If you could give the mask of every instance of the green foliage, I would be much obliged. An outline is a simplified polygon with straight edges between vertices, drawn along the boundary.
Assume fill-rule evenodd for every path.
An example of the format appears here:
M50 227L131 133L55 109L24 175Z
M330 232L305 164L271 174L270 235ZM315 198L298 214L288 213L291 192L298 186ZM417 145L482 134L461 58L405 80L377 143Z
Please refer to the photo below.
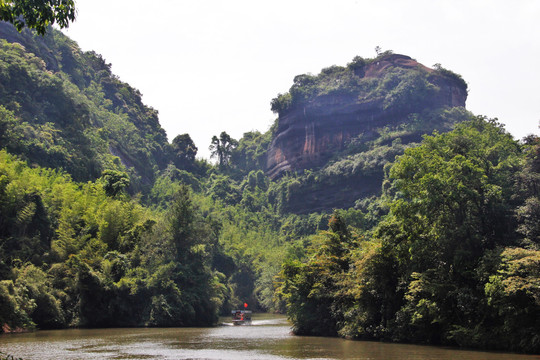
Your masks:
M175 162L179 168L192 168L195 161L195 157L197 153L198 149L195 145L191 138L188 134L182 134L175 137L172 142L172 147L175 158Z
M288 314L293 324L293 331L298 334L307 335L320 335L333 336L337 335L338 328L341 321L338 306L335 301L336 297L341 301L346 301L347 295L343 294L343 282L349 266L348 259L355 243L340 216L336 212L329 220L330 231L323 232L313 240L317 245L310 250L313 254L305 264L295 260L290 260L284 263L280 275L283 280L278 289L278 294L286 300Z
M190 192L186 185L181 185L174 196L169 210L152 214L134 199L107 196L106 186L117 182L76 184L66 174L40 168L31 168L4 151L0 151L0 246L1 256L0 300L3 304L0 313L0 322L12 328L57 328L69 326L122 326L151 325L155 326L210 325L216 322L220 307L229 295L223 276L211 267L214 254L222 254L218 241L219 228L213 220L202 215L192 203ZM164 301L168 304L162 310L155 307ZM170 317L156 312L168 309Z
M241 192L239 187L236 182L229 177L225 175L214 175L209 179L208 194L215 200L220 201L227 205L234 205L240 202L241 198Z
M397 332L393 335L405 340L472 345L460 342L463 337L457 329L471 329L471 323L482 327L482 323L489 312L486 308L483 287L486 275L479 276L478 266L484 254L498 247L512 243L511 190L511 175L515 170L520 153L517 143L496 124L480 118L468 123L460 124L454 132L425 138L422 147L407 150L390 171L396 197L390 208L394 226L379 227L378 234L385 246L392 246L402 276L409 281L401 309L394 308L396 324ZM486 345L477 339L476 346Z
M290 92L283 94L279 93L277 97L272 99L271 104L271 109L274 113L278 113L283 112L287 110L291 107L292 103L292 96Z
M540 308L538 289L538 250L535 235L536 224L528 221L534 212L532 203L538 197L534 186L538 170L536 164L537 139L528 139L523 154L520 146L496 121L480 117L459 125L452 132L425 137L420 147L406 149L389 170L389 180L384 197L390 212L373 229L362 236L355 230L344 226L344 213L336 212L329 222L330 232L323 232L313 242L312 256L303 263L297 260L284 262L278 292L285 301L295 332L316 335L337 335L355 338L392 340L533 352L540 351L538 315ZM516 224L514 215L517 211L520 223ZM356 227L366 226L361 220ZM361 213L348 218L363 217Z
M110 65L94 52L82 52L76 44L58 31L52 29L43 37L38 37L27 31L18 34L11 25L2 22L0 29L13 43L0 39L0 56L2 60L0 68L0 128L5 131L1 136L1 146L31 162L46 167L63 169L79 181L96 180L105 169L128 172L132 184L129 189L132 193L145 190L145 185L153 181L157 169L165 167L171 160L171 151L164 131L159 124L156 111L142 104L140 92L119 80L110 72Z
M50 0L36 2L32 2L21 0L15 0L13 1L0 3L0 20L9 22L14 24L19 32L25 27L36 29L37 33L41 35L45 34L50 25L57 23L62 28L68 27L69 23L75 20L76 10L74 0L64 0L60 1Z
M381 105L383 110L390 109L396 113L409 111L417 108L417 104L437 94L439 90L436 79L426 69L418 67L413 69L391 66L385 69L381 77L365 76L365 69L366 65L382 61L394 54L390 51L378 54L376 59L364 59L358 56L345 67L335 65L321 70L318 75L306 74L299 75L294 78L294 82L288 93L280 94L271 101L271 110L280 115L290 110L308 106L316 99L330 98L338 96L350 98L351 102L362 103L366 101L372 102L382 100ZM455 81L466 90L467 86L461 76L441 67L439 63L435 65L436 74L443 78L448 78Z
M433 65L433 68L438 72L442 74L447 77L451 78L457 82L465 89L469 88L468 87L467 83L465 81L462 77L462 76L450 70L445 68L439 63Z
M102 174L102 179L104 183L104 187L105 193L109 196L114 197L121 193L128 187L130 182L127 174L126 173L114 170L105 170Z
M164 209L171 200L174 194L178 191L181 184L189 185L194 191L202 191L202 186L201 182L193 173L183 170L177 169L174 165L170 164L167 168L158 175L149 195L149 203L153 205Z
M429 82L425 75L418 71L407 71L400 69L394 72L390 72L384 77L380 86L386 90L382 106L384 110L391 109L397 111L409 112L415 110L415 105L424 99L429 98L438 91L437 86Z
M56 297L57 293L52 286L50 279L44 271L32 264L29 264L21 268L15 268L14 274L16 278L16 286L24 292L35 304L35 308L28 312L33 322L43 328L60 328L66 325L65 317L61 308L61 301Z
M523 246L539 249L540 243L540 138L536 136L529 136L524 143L525 156L521 170L516 175L516 192L524 201L516 210L516 214L518 222L518 231L523 237Z
M1 308L0 320L3 324L7 324L9 327L14 329L19 328L32 328L36 325L32 321L28 313L31 313L35 306L28 298L21 289L17 288L12 280L2 280L0 283L0 302L2 306Z
M486 295L491 309L497 315L494 320L499 337L495 340L501 342L504 347L515 351L538 352L540 348L540 339L538 334L540 309L540 251L520 248L506 248L500 255L501 262L496 274L489 277L489 281L485 286Z
M233 151L238 145L238 142L234 139L229 136L224 130L219 137L213 135L209 149L211 152L211 158L217 158L220 167L224 167L228 165Z
M257 170L264 169L266 165L266 154L272 138L272 129L263 134L257 131L253 131L244 133L242 138L239 140L238 145L233 151L231 155L231 163L234 168L240 171L243 176L247 172Z

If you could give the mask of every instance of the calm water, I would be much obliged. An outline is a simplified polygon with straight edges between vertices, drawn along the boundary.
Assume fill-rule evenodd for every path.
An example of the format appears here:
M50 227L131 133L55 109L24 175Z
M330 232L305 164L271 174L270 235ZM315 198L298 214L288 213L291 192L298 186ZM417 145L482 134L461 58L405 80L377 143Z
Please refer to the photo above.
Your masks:
M346 359L379 360L395 359L434 360L506 360L510 359L525 360L540 360L540 356L534 356L455 350L434 347L353 341L331 338L307 337L292 336L288 325L284 317L262 316L255 317L252 326L234 326L226 322L221 326L213 328L123 329L108 329L43 331L27 334L5 335L0 336L0 351L28 359L197 359L233 359L237 360L250 359Z

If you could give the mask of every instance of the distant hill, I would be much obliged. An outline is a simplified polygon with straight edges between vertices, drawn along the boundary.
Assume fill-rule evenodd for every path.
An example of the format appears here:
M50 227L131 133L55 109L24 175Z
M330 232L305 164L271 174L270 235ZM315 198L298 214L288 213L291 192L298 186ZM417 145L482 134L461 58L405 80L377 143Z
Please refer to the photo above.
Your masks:
M437 65L430 69L410 57L387 52L373 59L356 58L346 66L332 66L322 70L318 75L305 74L296 76L289 92L277 96L272 102L272 110L279 115L266 155L265 173L272 179L292 178L285 182L283 209L290 212L305 213L350 207L359 201L380 191L383 178L383 167L408 147L413 146L426 134L430 134L435 130L441 132L450 131L455 123L468 119L472 115L464 109L467 96L467 84L460 76Z
M28 30L18 33L11 24L1 22L0 28L0 124L6 130L0 139L1 146L35 164L46 167L65 169L76 181L92 180L100 176L104 169L126 170L132 179L132 191L139 191L153 183L157 170L165 168L171 159L171 151L165 131L159 124L157 111L143 104L140 92L122 81L111 72L111 65L93 51L83 52L74 41L52 28L42 37Z

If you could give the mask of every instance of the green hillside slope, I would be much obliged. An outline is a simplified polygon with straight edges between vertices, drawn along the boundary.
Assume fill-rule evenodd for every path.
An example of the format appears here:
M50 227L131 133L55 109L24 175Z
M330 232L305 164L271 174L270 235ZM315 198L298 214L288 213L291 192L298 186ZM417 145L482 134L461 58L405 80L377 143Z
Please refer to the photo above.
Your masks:
M43 37L37 36L28 30L18 33L11 24L0 23L0 92L1 122L4 129L3 141L10 152L18 154L32 163L47 167L62 168L78 180L90 180L98 178L104 169L126 170L130 173L135 190L140 190L153 182L157 170L166 166L171 159L166 134L159 124L157 111L144 105L139 91L124 83L111 73L110 67L101 56L93 52L82 52L77 44L58 31L52 29Z

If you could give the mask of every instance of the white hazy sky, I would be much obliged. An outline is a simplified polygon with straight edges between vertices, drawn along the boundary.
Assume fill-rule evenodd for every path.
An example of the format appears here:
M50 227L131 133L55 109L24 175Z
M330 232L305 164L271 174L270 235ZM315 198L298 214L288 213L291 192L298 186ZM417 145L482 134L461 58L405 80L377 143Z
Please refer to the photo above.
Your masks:
M516 138L539 133L540 107L540 0L263 0L76 0L78 19L64 32L78 43L83 50L94 50L112 64L112 70L122 80L141 91L145 103L159 111L161 125L165 128L170 142L178 134L189 133L199 148L199 156L208 158L210 138L224 130L237 139L246 131L255 130L266 131L276 117L270 110L270 100L279 93L288 91L295 75L311 72L316 75L322 68L334 65L345 65L356 56L375 57L375 46L413 57L427 67L437 63L462 75L469 85L467 108L474 113L498 118Z

